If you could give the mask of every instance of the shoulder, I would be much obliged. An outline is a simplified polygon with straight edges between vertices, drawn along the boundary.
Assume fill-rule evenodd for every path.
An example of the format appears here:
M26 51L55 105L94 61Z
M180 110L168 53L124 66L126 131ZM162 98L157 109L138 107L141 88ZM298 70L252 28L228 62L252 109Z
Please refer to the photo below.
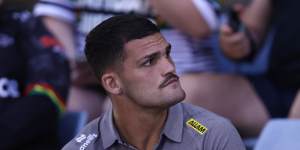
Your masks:
M216 145L218 145L223 148L226 149L230 146L234 145L243 149L243 144L239 135L237 131L230 121L227 119L203 108L189 104L183 103L181 105L183 110L184 122L184 133L185 137L193 141L197 141L197 147L203 147L203 146L207 148Z
M38 22L38 18L33 16L31 12L27 11L3 11L1 15L1 20L0 22L5 22L5 26L10 29L16 31L16 33L19 37L21 35L32 36L32 33L34 33L36 27L39 27L37 26Z
M207 128L209 130L215 130L227 128L234 128L234 127L231 122L227 119L204 108L197 106L185 103L183 103L182 106L183 110L183 114L186 125L197 122L201 124ZM192 121L193 120L195 121Z
M27 22L31 20L32 18L33 20L33 14L32 16L31 12L27 11L9 11L3 10L5 11L1 12L1 20L4 21L6 22L4 23L9 23L11 22L18 23L18 24Z
M184 117L185 119L192 118L200 120L203 122L212 123L220 123L229 122L228 120L223 117L216 114L204 108L190 104L186 103L182 103L181 105L183 110Z
M1 14L2 19L4 19L5 23L9 26L18 28L18 32L19 31L23 33L24 32L30 32L36 28L38 23L39 18L34 16L33 15L32 13L26 10L22 11L6 11Z
M39 0L35 6L33 12L34 15L39 16L49 16L60 20L65 21L69 23L74 23L76 19L76 14L74 13L75 5L75 1L69 0Z
M200 134L204 134L207 132L209 133L213 131L211 130L217 130L225 128L234 128L230 121L225 118L207 110L201 107L185 103L182 103L181 106L183 111L184 123L187 128L194 128L195 131L200 132Z
M73 139L63 147L63 150L83 149L92 149L90 148L98 142L102 140L99 139L101 138L100 133L100 129L99 131L100 125L101 117L99 117L88 124L84 127L82 131Z

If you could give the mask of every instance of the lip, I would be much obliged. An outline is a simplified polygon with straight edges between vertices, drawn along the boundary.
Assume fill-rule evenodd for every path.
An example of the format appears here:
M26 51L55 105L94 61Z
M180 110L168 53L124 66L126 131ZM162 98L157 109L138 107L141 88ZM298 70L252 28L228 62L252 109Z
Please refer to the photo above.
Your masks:
M160 86L160 88L162 88L166 87L171 84L175 82L178 82L179 78L177 77L172 77L168 79L163 82Z

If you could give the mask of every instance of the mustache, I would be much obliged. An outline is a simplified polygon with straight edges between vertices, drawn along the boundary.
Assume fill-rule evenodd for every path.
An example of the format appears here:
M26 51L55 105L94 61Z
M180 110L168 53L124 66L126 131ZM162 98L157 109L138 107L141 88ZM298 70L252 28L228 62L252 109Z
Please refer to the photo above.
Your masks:
M161 83L159 86L159 88L161 88L166 87L169 83L169 81L175 79L175 80L179 80L179 79L178 75L177 75L173 73L168 73L166 76L166 77Z

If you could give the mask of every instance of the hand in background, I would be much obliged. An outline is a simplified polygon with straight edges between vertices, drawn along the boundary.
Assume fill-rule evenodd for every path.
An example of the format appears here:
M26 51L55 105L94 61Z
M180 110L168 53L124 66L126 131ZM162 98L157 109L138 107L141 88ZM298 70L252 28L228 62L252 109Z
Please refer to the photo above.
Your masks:
M245 33L246 32L241 31L237 32L233 32L233 30L227 25L225 24L221 26L220 31L219 39L220 43L220 46L225 56L229 57L228 58L237 60L246 57L250 54L251 50L250 46L250 42Z

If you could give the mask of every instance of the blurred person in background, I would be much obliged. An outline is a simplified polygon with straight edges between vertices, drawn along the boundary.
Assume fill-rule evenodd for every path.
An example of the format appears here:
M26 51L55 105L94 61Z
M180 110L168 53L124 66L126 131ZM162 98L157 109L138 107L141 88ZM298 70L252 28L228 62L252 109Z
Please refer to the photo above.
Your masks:
M86 62L83 52L84 39L88 32L97 24L105 19L114 15L132 13L147 15L148 10L146 1L136 0L117 0L119 1L111 0L40 0L34 8L34 14L42 17L44 22L49 30L55 35L66 49L65 53L67 54L72 68L72 85L68 102L68 110L83 111L87 111L89 114L89 121L101 115L106 105L106 96L104 91L99 88L99 81L95 77Z
M64 105L68 94L69 86L69 67L66 58L63 54L61 45L45 27L40 18L33 17L30 12L23 10L32 6L35 1L16 1L7 0L1 1L0 10L0 102L0 130L1 134L0 141L0 149L7 150L19 149L38 150L42 149L47 150L59 149L57 132L57 128L60 114L64 112Z
M274 28L274 35L268 58L268 68L267 72L261 75L253 76L249 76L249 80L255 88L255 90L264 102L265 110L269 113L271 118L286 118L284 117L296 118L300 118L300 94L299 90L300 86L300 40L298 37L300 33L299 27L300 21L296 19L299 12L299 7L300 2L296 0L258 0L256 7L262 9L251 9L251 7L246 7L240 4L233 5L234 12L235 10L238 15L240 20L250 34L246 33L245 30L239 30L235 33L229 25L225 24L221 27L220 37L220 44L224 53L225 53L228 58L242 62L250 58L251 60L259 51L260 44L264 42L266 34L270 31L271 28Z

